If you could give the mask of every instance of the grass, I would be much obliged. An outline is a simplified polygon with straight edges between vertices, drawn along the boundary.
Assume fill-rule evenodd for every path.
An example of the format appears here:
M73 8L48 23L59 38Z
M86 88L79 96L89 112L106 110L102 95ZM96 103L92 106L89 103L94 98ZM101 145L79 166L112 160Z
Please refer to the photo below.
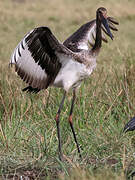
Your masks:
M135 4L134 0L106 0L102 1L76 0L69 1L57 0L50 1L44 0L35 1L21 0L5 0L0 2L0 25L1 23L0 32L1 36L0 45L0 175L2 179L33 179L69 179L73 180L77 179L81 179L85 180L90 179L94 180L103 179L130 179L130 175L135 171L135 136L133 131L126 134L122 133L124 126L134 114L135 110L135 86L135 65L134 38L135 14L134 10ZM120 23L119 28L119 32L115 34L115 38L113 42L109 40L107 45L104 44L98 60L98 64L96 69L88 80L84 82L79 90L73 119L76 133L82 152L82 159L79 159L70 128L67 120L70 107L70 102L73 94L70 91L67 97L64 106L61 116L62 149L66 160L63 162L59 162L57 148L58 144L55 121L54 120L62 94L62 90L53 88L50 88L36 95L30 95L22 92L21 89L26 86L15 74L13 69L8 68L9 59L13 50L17 44L28 31L35 27L45 25L49 26L57 37L62 41L73 32L82 24L94 18L96 9L101 5L107 8L110 15L118 19Z

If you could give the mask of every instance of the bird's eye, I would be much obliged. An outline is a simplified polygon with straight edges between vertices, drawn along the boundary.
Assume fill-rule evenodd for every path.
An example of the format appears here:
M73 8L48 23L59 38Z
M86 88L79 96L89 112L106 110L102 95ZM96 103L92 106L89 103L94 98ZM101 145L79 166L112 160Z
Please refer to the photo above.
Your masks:
M102 12L103 11L99 10L99 13L102 14Z

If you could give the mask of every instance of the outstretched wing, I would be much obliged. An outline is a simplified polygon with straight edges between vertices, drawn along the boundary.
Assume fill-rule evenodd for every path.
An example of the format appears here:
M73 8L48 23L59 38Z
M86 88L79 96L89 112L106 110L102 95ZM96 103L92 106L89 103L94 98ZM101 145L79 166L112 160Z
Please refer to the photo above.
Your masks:
M74 33L67 39L62 43L68 48L74 52L80 52L82 50L88 50L90 47L91 46L93 47L95 39L96 39L96 20L93 20L83 25ZM118 30L114 25L114 24L118 25L118 23L114 18L110 17L108 17L108 22L110 29L114 30L112 31L116 31ZM108 42L105 35L106 34L108 35L105 29L102 26L102 40L107 43Z
M15 64L15 70L17 73L23 80L24 81L30 85L26 88L23 90L34 91L38 92L38 90L43 89L48 87L50 83L52 83L57 75L61 67L62 63L60 58L58 54L60 53L64 55L64 54L69 53L68 50L63 44L59 43L48 27L38 27L28 33L22 40L15 49L11 57L10 64Z

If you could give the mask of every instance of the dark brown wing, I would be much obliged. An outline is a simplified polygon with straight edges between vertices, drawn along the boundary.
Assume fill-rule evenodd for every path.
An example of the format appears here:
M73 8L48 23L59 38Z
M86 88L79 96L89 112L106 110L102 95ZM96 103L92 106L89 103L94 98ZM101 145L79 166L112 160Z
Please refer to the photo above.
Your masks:
M88 41L90 41L92 43L93 38L92 37L93 31L94 33L94 28L96 24L95 22L97 21L93 20L94 21L91 21L83 25L74 33L62 43L68 48L74 52L80 52L81 50L86 48L87 50L88 48ZM92 33L89 35L91 29Z
M63 42L64 45L74 52L81 52L79 51L86 49L84 50L88 50L90 47L89 45L93 46L96 36L96 20L93 20L83 25L74 33L68 38ZM114 24L117 25L119 24L114 18L110 17L108 17L108 22L110 29L114 30L112 31L116 31L118 30L114 25ZM108 42L106 38L104 33L103 32L107 33L105 32L107 31L103 29L102 35L102 39L104 42Z

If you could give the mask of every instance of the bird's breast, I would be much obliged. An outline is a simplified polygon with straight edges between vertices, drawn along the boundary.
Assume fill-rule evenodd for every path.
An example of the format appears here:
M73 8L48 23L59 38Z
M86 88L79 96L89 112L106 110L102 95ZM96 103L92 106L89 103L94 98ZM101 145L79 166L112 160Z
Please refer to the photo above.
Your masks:
M91 67L90 64L86 64L80 63L71 59L69 59L61 68L53 84L53 86L65 88L63 89L67 91L71 88L74 88L78 86L79 86L83 79L87 78L92 72L96 65L91 63Z

